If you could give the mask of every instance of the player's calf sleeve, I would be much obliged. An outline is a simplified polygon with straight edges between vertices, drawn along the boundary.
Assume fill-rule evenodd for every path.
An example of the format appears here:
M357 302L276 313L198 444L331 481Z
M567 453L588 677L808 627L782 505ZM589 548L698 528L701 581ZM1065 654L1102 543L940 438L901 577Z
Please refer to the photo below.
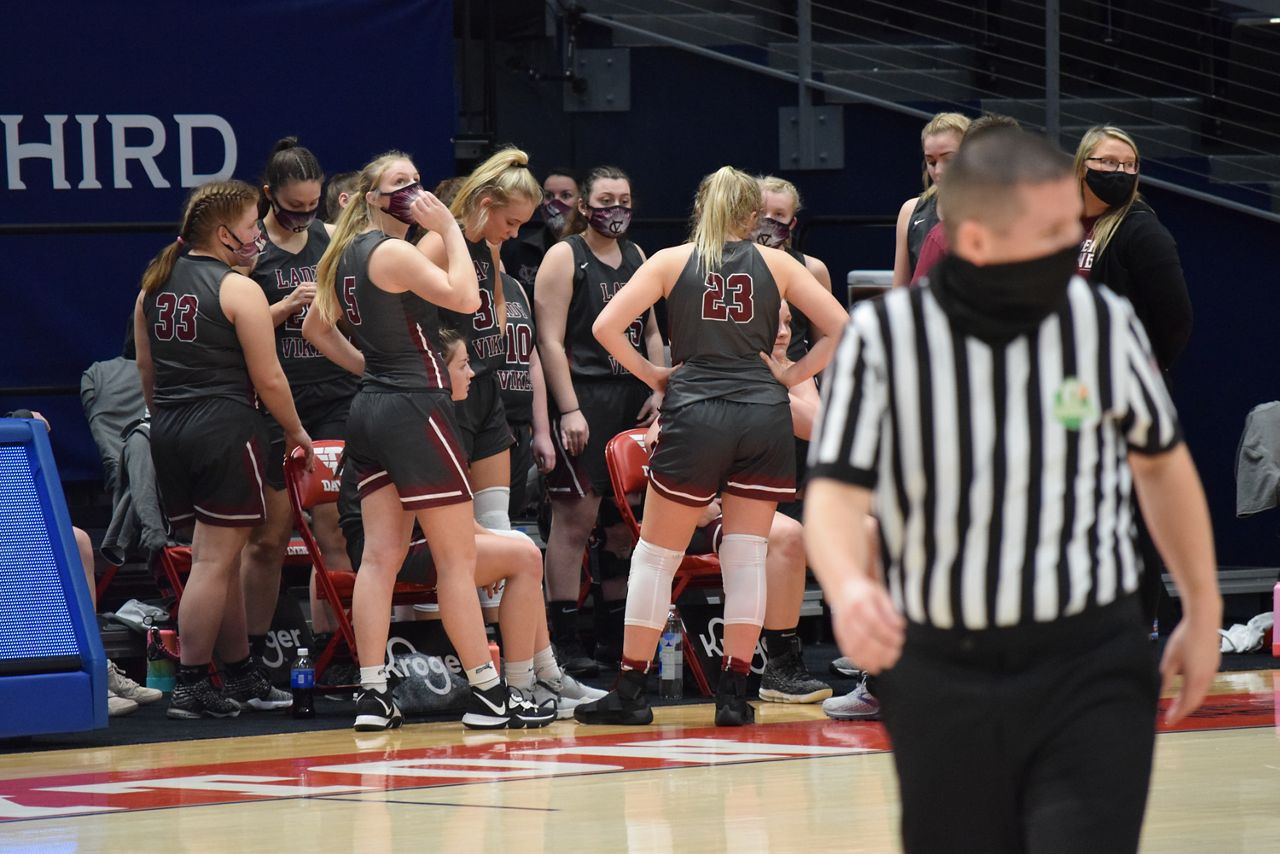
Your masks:
M766 577L765 566L768 540L764 537L746 534L725 534L719 552L725 596L724 617L725 624L745 624L762 626L764 618L766 601Z
M672 580L684 557L683 552L657 547L640 538L632 552L624 623L660 630L665 626L670 604Z

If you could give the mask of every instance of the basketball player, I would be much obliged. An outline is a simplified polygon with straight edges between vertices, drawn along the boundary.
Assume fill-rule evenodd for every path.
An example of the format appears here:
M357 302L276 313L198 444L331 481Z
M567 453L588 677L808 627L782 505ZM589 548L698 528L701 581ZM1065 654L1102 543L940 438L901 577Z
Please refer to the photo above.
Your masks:
M503 671L509 686L520 691L523 697L560 718L569 717L577 704L604 696L604 692L582 684L560 670L550 645L543 602L541 552L528 536L519 531L489 532L474 522L476 543L476 582L486 588L504 586L499 618L504 656ZM337 506L353 566L359 567L365 538L355 475L344 466ZM465 399L472 375L466 343L453 329L441 329L439 339L450 377L451 395L455 403ZM431 586L436 585L436 571L429 544L416 526L409 549L398 575L399 580Z
M311 442L297 415L288 383L277 359L269 307L260 287L231 268L252 265L261 248L261 235L256 225L256 191L242 181L208 183L192 191L176 240L153 259L144 274L134 316L138 367L152 420L151 441L158 486L165 512L174 529L193 529L191 571L179 613L180 664L168 714L169 718L236 717L243 703L252 708L282 708L292 704L288 694L275 689L249 652L239 568L241 554L250 530L265 520L263 488L266 436L262 418L254 407L254 393L281 426L287 450L305 448L310 466ZM215 652L226 668L223 693L210 682L208 670Z
M286 375L302 425L313 439L343 439L350 402L357 388L357 378L322 356L301 334L303 318L315 295L315 269L329 243L331 228L317 219L324 175L315 156L292 136L276 142L264 171L258 228L265 237L264 247L250 275L264 293L271 308L279 361ZM294 525L284 483L284 435L278 424L269 416L265 418L269 439L265 474L266 522L252 531L242 559L241 571L251 651L261 661L278 598L282 563ZM313 510L313 530L328 566L336 570L349 570L335 507L328 503ZM316 598L311 580L314 632L330 632L334 626L326 608Z
M505 419L496 371L505 364L505 296L500 277L499 248L503 241L515 236L541 199L542 189L528 168L528 156L518 149L506 147L481 164L464 180L449 208L460 225L479 285L480 306L472 312L445 311L444 324L464 332L476 377L458 415L460 435L471 469L471 481L475 494L475 519L488 530L510 530L508 511L511 479L510 448L514 441ZM433 229L417 244L424 256L439 266L446 258L444 238Z
M720 493L724 520L720 553L725 592L724 660L716 694L716 725L737 726L753 722L755 710L746 702L746 680L765 612L766 544L778 500L793 495L795 460L787 388L813 376L829 359L845 312L801 264L783 252L751 243L763 201L755 178L725 166L702 180L695 202L695 222L692 243L659 252L643 266L604 309L592 328L603 346L626 368L657 391L665 391L658 442L652 456L640 539L633 551L627 598L623 656L617 688L603 699L578 706L574 717L586 724L648 724L653 717L642 691L668 611L672 582L703 509ZM665 296L668 301L674 370L656 365L639 355L626 333L634 318ZM801 360L784 368L771 357L784 298L810 316L822 338Z
M366 538L352 602L361 676L355 728L368 731L398 727L402 719L387 690L385 662L392 584L404 560L415 518L431 544L438 573L438 593L444 627L466 671L473 692L463 721L468 725L522 727L546 722L546 716L507 688L491 662L475 587L475 546L470 487L448 391L448 374L435 339L439 323L437 307L472 313L481 305L475 272L463 235L446 207L422 189L416 168L406 156L393 151L374 160L362 169L355 195L343 213L317 272L317 295L304 323L304 335L321 352L351 372L364 374L351 406L345 464L356 478ZM411 222L431 230L441 242L448 268L437 267L403 239ZM337 330L341 316L359 350Z
M783 250L805 266L814 277L829 293L832 287L829 269L821 260L798 251L792 245L802 204L798 188L791 182L775 176L759 177L764 206L752 239L759 244ZM794 361L802 357L812 343L811 325L803 313L790 308L790 341L787 356Z
M614 166L593 168L584 183L579 205L586 228L550 248L539 271L534 295L541 357L553 411L552 437L557 449L557 462L548 479L552 516L546 556L552 635L567 670L578 675L595 673L597 663L582 649L577 637L577 601L583 552L596 522L602 496L613 494L603 452L606 444L616 433L653 422L661 402L661 395L653 392L595 340L590 325L646 259L640 248L626 237L632 210L632 188L627 174ZM650 362L663 363L663 347L653 312L647 308L634 317L627 330L632 349L646 347ZM622 589L612 597L621 601Z

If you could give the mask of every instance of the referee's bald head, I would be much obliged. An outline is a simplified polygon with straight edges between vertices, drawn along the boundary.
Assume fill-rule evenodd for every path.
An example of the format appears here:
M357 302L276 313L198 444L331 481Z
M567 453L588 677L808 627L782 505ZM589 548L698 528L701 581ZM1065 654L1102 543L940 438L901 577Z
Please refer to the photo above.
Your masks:
M946 182L939 187L939 197L949 237L955 238L955 230L962 222L973 220L1000 231L1013 219L1024 213L1024 199L1018 191L1020 187L1048 183L1074 177L1073 162L1068 155L1042 137L1013 128L992 128L965 141L948 165Z

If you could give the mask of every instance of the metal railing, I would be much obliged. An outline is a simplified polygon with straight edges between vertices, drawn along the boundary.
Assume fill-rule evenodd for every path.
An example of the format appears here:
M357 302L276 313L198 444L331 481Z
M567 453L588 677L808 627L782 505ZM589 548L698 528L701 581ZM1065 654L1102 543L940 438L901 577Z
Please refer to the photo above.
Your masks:
M1006 112L1071 148L1084 128L1106 122L1129 130L1139 145L1145 184L1280 223L1280 208L1280 24L1240 7L1169 0L1005 0L1000 4L937 0L905 9L902 0L859 0L858 4L800 0L780 10L767 0L721 0L714 7L735 25L722 27L697 0L582 0L580 19L647 42L678 48L797 85L802 124L812 92L927 119L938 110Z

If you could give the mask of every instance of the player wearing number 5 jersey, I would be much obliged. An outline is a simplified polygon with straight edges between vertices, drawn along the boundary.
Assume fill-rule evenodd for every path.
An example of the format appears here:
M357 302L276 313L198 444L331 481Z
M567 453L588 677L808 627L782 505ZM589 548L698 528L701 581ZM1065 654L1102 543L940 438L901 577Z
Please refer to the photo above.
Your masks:
M594 324L595 335L608 351L655 390L665 391L659 437L652 455L640 538L633 552L628 586L622 668L616 690L601 700L576 707L579 722L597 724L644 724L653 718L642 691L670 601L671 584L703 509L719 494L722 498L724 536L719 552L725 592L724 660L716 694L716 725L736 726L752 722L755 714L745 698L746 680L765 612L765 558L767 539L777 502L794 493L794 443L787 389L819 372L830 358L845 315L840 306L801 264L784 252L750 243L763 201L756 179L728 166L702 180L695 203L693 242L656 253L606 307ZM668 300L673 368L658 367L635 352L625 335L629 320L664 297ZM771 358L783 298L800 308L823 336L802 359L784 368Z
M491 660L476 591L476 553L471 490L450 397L448 368L437 339L438 308L470 313L480 306L477 279L461 231L447 208L421 187L416 167L405 155L394 152L379 157L362 169L353 199L342 214L317 272L317 296L304 322L303 335L323 354L352 372L364 374L350 412L343 476L355 479L366 539L352 599L362 687L357 703L355 729L376 730L398 727L403 720L387 689L385 660L393 584L407 553L415 519L430 543L437 571L437 591L443 625L461 660L474 691L463 724L480 727L541 725L552 720L506 690ZM403 239L411 223L432 230L445 248L447 268L435 265ZM341 316L351 328L350 342L335 327Z
M566 669L577 676L595 672L597 664L578 646L576 627L580 570L584 548L596 521L602 496L612 495L603 446L619 431L651 423L662 400L596 341L590 328L603 309L644 262L644 253L626 237L632 211L632 188L626 173L612 165L593 168L582 188L578 203L584 230L567 237L548 251L538 272L534 295L541 357L554 416L551 433L558 459L547 480L553 511L545 561L552 631ZM652 311L646 310L633 317L626 330L630 346L638 350L645 342L651 360L662 361L663 346ZM605 585L605 598L620 602L626 591L611 578Z
M250 706L268 708L286 704L250 659L240 578L240 555L250 529L264 520L263 477L265 435L261 417L255 408L255 393L283 428L288 446L310 449L311 443L297 416L287 380L277 360L268 303L255 283L232 270L232 266L252 266L260 248L260 234L255 227L255 190L245 183L234 181L207 184L192 191L177 239L151 262L145 273L133 316L138 365L152 420L152 452L162 504L173 528L192 532L192 566L180 614L181 666L168 715L175 718L234 717L241 708L231 697L242 697ZM225 694L208 681L209 666L215 652L226 667Z

